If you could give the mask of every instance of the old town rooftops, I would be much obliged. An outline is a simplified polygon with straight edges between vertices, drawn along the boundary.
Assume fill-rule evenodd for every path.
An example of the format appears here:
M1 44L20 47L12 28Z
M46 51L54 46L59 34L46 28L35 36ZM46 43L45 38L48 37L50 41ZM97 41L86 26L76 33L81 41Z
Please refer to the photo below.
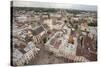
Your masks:
M37 27L36 29L32 30L31 29L33 36L34 34L34 36L39 34L43 32L44 31L46 30L41 26Z

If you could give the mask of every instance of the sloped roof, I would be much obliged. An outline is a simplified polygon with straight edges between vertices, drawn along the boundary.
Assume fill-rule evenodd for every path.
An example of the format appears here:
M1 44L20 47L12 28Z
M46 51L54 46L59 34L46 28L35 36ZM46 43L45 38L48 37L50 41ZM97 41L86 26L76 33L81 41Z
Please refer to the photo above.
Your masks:
M32 33L34 36L37 35L42 32L45 31L43 27L41 26L39 27L34 30L32 30Z

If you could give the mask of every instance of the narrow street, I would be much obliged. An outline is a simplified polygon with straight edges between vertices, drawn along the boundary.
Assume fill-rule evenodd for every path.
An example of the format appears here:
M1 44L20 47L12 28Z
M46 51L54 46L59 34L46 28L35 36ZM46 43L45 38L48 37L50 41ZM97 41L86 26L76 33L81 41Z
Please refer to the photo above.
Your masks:
M42 44L40 50L40 51L34 59L31 60L33 61L30 61L29 65L35 64L34 65L48 64L54 64L63 63L68 62L66 63L70 62L74 62L71 60L69 60L62 57L58 57L54 56L54 54L45 50L45 48Z

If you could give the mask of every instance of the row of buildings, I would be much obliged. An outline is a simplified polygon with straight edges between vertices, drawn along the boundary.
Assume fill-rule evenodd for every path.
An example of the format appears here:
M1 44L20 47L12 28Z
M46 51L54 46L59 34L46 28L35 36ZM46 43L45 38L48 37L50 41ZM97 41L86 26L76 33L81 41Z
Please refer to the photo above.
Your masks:
M86 52L90 53L90 51L94 54L96 55L96 40L96 34L97 32L95 28L94 30L94 27L89 26L88 23L97 23L96 16L96 14L95 13L87 12L77 14L71 13L66 12L68 11L61 9L63 10L58 10L55 12L37 12L33 10L31 11L25 11L24 9L22 10L16 10L14 14L13 15L13 31L12 36L13 34L13 41L14 39L12 46L13 44L13 50L14 50L13 54L13 58L14 64L12 65L21 65L28 64L28 62L32 59L30 58L35 58L36 55L40 49L37 47L40 45L44 46L47 51L52 52L56 55L55 56L67 58L72 60L77 61L83 62L91 60L96 60L96 56L92 58L95 58L93 59L89 59L87 58L93 56L88 56L91 54L87 54ZM23 53L20 58L15 58L19 56L20 56L20 52ZM89 30L92 29L94 31L96 31L95 34ZM20 60L19 62L19 59L23 59L24 57L24 60ZM29 53L27 52L29 49ZM84 54L83 56L82 54L83 52ZM89 39L90 41L87 40ZM32 48L29 47L31 46ZM89 55L87 56L84 55ZM72 56L73 58L70 57ZM17 42L16 40L17 38ZM23 43L20 43L21 42ZM19 43L21 44L18 44ZM92 49L94 50L91 50ZM33 56L35 57L32 57Z

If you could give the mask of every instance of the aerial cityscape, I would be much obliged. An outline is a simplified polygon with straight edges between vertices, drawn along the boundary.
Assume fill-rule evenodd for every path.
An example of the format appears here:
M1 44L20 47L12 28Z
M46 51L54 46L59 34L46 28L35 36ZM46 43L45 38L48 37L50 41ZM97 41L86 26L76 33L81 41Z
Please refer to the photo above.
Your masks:
M11 65L16 66L31 65L35 65L52 64L71 63L86 62L97 61L97 12L94 8L94 11L91 7L92 10L85 10L84 8L80 9L76 7L74 7L78 9L66 8L51 8L37 7L17 6L11 6L11 28L12 28L11 33L11 46L12 50L11 57ZM85 6L86 8L86 5Z

